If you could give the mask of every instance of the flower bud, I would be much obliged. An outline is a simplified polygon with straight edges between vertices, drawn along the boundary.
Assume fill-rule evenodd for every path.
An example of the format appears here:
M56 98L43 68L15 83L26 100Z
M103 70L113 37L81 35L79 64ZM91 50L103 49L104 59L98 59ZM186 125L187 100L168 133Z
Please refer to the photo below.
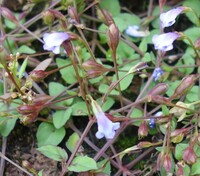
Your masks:
M32 113L35 112L39 112L40 108L41 110L41 105L38 105L32 104L30 105L22 105L18 107L17 106L17 110L20 114L25 115L27 115Z
M110 26L108 25L114 24L114 21L110 13L105 10L99 10L98 8L97 13L97 15L99 19L103 21L105 25Z
M181 129L177 129L172 132L170 136L172 139L170 140L174 143L178 143L182 141L185 134L188 130L188 128L185 128Z
M139 139L140 139L147 136L148 134L148 129L146 121L143 121L140 126L138 130L138 135Z
M112 50L112 51L116 51L117 47L119 43L119 31L116 25L114 23L110 25L108 29L108 44Z
M0 8L0 12L4 18L6 18L12 21L13 23L18 24L18 20L17 19L14 15L12 11L11 11L7 8L1 6Z
M170 172L172 165L172 161L170 155L168 153L164 156L163 167L165 168L166 172Z
M194 44L195 48L195 49L200 50L200 38L198 38L195 42Z
M159 95L153 95L151 96L152 95L148 96L148 101L150 102L154 102L161 105L166 105L170 104L169 98L164 97Z
M43 70L33 70L30 74L30 76L33 81L40 82L41 81L48 76L48 72L46 72Z
M148 95L152 95L150 96L155 95L161 95L167 92L168 88L168 85L164 83L160 83L158 84L151 90L146 94Z
M76 23L80 23L80 22L77 11L74 7L70 6L68 6L68 14L71 19L75 20Z
M137 148L147 148L152 146L154 145L150 142L146 141L141 141L143 142L139 142L137 146L139 147Z
M66 21L66 19L64 15L58 11L57 10L49 9L48 11L54 15L54 16L60 20L65 21Z
M186 94L193 86L195 82L195 76L193 75L189 75L191 76L184 77L178 86L175 90L174 93L171 97L171 99L180 98L181 96Z
M100 76L106 72L108 71L108 69L104 67L102 67L104 66L92 60L89 60L85 62L82 64L82 67L85 68L83 69L87 71L87 74L89 78L94 78Z
M176 171L176 176L184 176L183 166L182 168L182 166L178 166L177 173Z
M54 19L55 21L55 15L51 12L53 11L48 10L45 12L43 12L43 20L45 24L49 26L53 25Z
M188 146L185 150L183 154L183 160L189 164L192 164L196 162L197 158L197 156L195 152L194 151L193 147L192 146Z

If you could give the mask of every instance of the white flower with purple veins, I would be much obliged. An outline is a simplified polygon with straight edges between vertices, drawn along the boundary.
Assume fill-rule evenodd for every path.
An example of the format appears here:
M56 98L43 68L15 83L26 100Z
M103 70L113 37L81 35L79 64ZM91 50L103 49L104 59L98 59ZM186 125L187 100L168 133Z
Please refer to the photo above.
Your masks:
M184 7L180 6L182 7L178 7L174 9L173 9L161 14L160 17L161 23L163 28L166 27L172 26L175 22L176 17L183 12L186 8L187 7Z
M105 113L103 112L101 108L97 103L97 102L92 99L92 106L93 112L96 117L97 120L98 130L96 134L96 137L99 139L103 138L105 136L106 139L112 139L115 135L115 131L120 127L120 123L118 122L114 123L106 117Z
M51 51L56 54L59 54L60 52L60 46L65 40L69 39L69 35L65 32L55 32L53 33L45 33L43 36L44 43L43 48L45 50Z
M149 35L149 31L147 30L144 31L140 30L139 31L139 26L134 25L132 26L128 26L128 27L125 31L126 34L133 37L145 37Z
M172 49L173 49L173 43L176 39L180 37L180 33L179 35L177 32L169 32L164 34L158 35L154 35L152 39L152 41L154 45L155 49L157 49L163 51L168 51Z

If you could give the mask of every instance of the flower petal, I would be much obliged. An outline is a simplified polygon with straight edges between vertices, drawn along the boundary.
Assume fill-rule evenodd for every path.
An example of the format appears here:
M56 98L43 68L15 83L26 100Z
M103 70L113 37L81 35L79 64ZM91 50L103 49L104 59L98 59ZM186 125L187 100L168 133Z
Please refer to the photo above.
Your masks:
M176 17L185 10L185 7L184 7L180 6L182 7L178 7L174 9L173 9L161 14L160 17L161 23L163 28L166 27L168 27L174 24L175 22Z
M44 43L43 47L45 51L46 50L54 52L55 54L59 54L60 50L60 46L63 42L69 38L69 35L67 33L63 32L57 32L55 33L45 33L43 36Z
M145 37L149 35L149 31L148 30L142 31L139 30L139 26L134 25L132 26L128 26L128 27L125 31L126 34L133 37Z
M171 32L167 33L159 35L154 35L152 39L152 41L154 45L155 49L158 49L162 51L168 51L172 49L173 49L173 45L172 45L175 40L180 36L177 32Z

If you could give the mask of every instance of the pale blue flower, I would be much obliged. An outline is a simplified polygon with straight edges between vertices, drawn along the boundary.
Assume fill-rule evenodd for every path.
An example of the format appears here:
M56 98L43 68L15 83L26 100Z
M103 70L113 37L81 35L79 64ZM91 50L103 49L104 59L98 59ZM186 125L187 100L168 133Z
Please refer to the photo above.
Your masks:
M60 46L65 40L69 39L69 35L65 32L55 32L53 33L45 33L43 36L44 43L43 48L45 50L51 51L56 54L59 54L60 52Z
M108 120L108 118L102 110L100 106L97 103L97 102L92 99L91 98L92 102L92 109L95 116L97 120L98 130L96 134L96 137L99 139L103 138L105 136L106 139L112 139L115 135L115 130L116 130L120 127L120 123L118 122L113 123L109 118Z
M158 35L154 35L152 39L152 41L154 45L155 49L157 49L163 51L168 51L172 49L173 49L173 43L176 39L180 37L180 33L179 35L177 32L169 32L164 34Z
M149 31L147 30L141 31L143 30L139 30L139 26L134 25L132 26L128 26L128 27L125 31L126 34L132 37L145 37L149 35Z
M159 80L160 76L165 73L164 72L160 67L156 68L155 68L152 75L154 79L154 81L155 81Z
M172 26L175 22L176 17L183 12L186 8L182 6L180 7L178 7L173 9L161 14L160 17L161 23L163 28L166 27Z

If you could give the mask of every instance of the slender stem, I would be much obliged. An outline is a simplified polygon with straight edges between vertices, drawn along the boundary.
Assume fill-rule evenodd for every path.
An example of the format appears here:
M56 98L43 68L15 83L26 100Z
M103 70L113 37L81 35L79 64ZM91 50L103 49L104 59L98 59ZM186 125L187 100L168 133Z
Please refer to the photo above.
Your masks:
M23 168L15 163L4 155L0 152L0 157L4 158L4 159L19 169L27 174L27 175L32 176L33 176L33 175Z

